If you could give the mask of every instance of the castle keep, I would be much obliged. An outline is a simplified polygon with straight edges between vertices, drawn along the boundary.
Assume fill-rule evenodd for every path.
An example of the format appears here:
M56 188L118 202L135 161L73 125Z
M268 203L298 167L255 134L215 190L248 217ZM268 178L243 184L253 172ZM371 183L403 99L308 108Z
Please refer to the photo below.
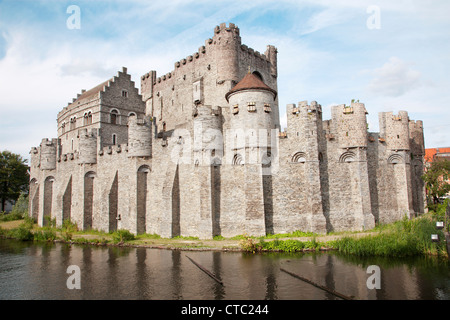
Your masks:
M380 132L368 132L365 104L358 102L333 106L330 120L322 120L322 106L314 101L287 105L287 130L281 131L277 91L277 49L269 45L263 54L242 44L238 27L231 23L217 26L212 37L193 54L176 62L172 71L160 76L151 70L141 77L140 94L125 67L112 78L87 91L83 91L57 114L58 133L55 139L43 139L41 145L31 149L30 214L43 226L49 217L56 218L58 226L68 219L83 229L93 228L108 231L127 229L134 233L158 234L164 237L189 236L208 238L218 235L228 237L240 234L261 235L300 230L318 232L371 229L378 222L388 223L424 212L424 188L421 177L423 170L424 142L422 122L410 120L406 111L379 113Z

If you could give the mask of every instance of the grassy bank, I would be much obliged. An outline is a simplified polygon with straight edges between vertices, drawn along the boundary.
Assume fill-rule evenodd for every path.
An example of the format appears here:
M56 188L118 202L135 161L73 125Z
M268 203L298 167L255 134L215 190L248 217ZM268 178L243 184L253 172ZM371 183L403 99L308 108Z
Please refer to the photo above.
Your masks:
M278 240L276 237L274 241L266 241L266 238L259 238L245 237L240 244L245 251L254 253L259 252L273 251L290 252L330 250L335 250L345 254L365 256L404 257L408 256L429 255L448 257L446 246L445 237L443 231L436 229L436 221L437 219L435 214L427 214L418 218L412 219L404 219L388 225L377 226L370 235L356 237L351 233L346 233L334 240L324 241L317 241L315 234L310 240L304 241L293 239ZM431 239L431 234L438 234L440 241L435 243Z
M422 255L436 255L446 257L447 253L444 232L436 229L436 220L429 214L418 218L410 220L406 218L389 225L384 226L377 235L364 237L357 239L346 237L337 240L332 243L332 247L343 253L364 256L377 256L398 257ZM438 234L440 242L432 242L431 237L432 234Z
M57 228L55 221L49 220L46 227L38 227L28 217L20 222L8 222L12 227L8 229L0 226L0 236L4 238L11 238L28 241L59 241L69 243L104 245L126 245L173 249L232 250L238 250L255 253L260 252L298 252L328 250L335 250L345 254L361 256L370 256L401 257L423 255L431 255L447 257L445 238L442 231L436 229L436 220L442 218L433 212L411 220L405 218L392 224L378 226L369 232L363 233L355 232L322 236L312 233L306 233L299 231L286 234L269 235L265 237L253 237L242 235L227 239L220 236L210 240L201 240L195 237L179 237L167 239L154 234L142 234L136 236L125 230L108 233L95 230L79 231L76 225L66 221L62 227ZM438 234L442 241L436 243L431 241L431 234Z

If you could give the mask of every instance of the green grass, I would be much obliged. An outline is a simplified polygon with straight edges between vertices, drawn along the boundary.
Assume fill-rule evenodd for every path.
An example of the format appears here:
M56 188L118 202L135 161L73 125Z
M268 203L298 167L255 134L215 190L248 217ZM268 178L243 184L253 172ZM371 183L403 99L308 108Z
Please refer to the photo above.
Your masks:
M273 234L269 234L262 238L267 239L283 238L302 237L311 237L318 236L318 234L311 232L304 232L300 230L298 230L288 233Z
M124 229L120 229L112 233L113 242L116 243L122 243L128 241L134 240L136 236L129 231Z
M23 217L21 213L8 213L8 214L4 212L0 212L0 222L12 221L17 220L23 219Z
M423 255L434 255L447 256L445 242L441 240L445 238L442 230L437 230L435 226L436 222L432 215L424 215L421 217L410 220L405 218L392 224L384 226L377 235L363 237L359 238L345 237L334 241L328 244L342 253L363 256L372 256L401 257ZM431 241L431 234L438 234L441 241L436 243Z

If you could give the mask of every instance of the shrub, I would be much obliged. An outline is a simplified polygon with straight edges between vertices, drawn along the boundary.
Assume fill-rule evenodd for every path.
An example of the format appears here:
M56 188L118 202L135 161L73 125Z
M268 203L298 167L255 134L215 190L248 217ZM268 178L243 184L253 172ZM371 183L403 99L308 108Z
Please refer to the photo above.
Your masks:
M34 240L37 241L54 241L56 238L56 234L53 230L44 228L46 229L35 231L34 236Z
M22 219L22 215L17 213L7 213L1 212L0 215L0 221L2 222L18 220Z
M130 231L123 229L121 229L114 232L113 231L112 237L114 242L117 243L133 240L135 239L135 236Z
M242 237L242 238L239 243L240 247L245 251L254 253L261 250L261 245L258 245L253 238L244 234Z
M9 213L19 217L21 217L18 219L21 219L27 216L28 216L28 206L29 202L28 199L28 195L21 193L15 204L12 209L11 213Z
M30 241L34 239L34 236L30 229L25 226L21 225L19 227L12 230L11 235L13 238L24 241Z
M56 226L56 218L53 218L53 220L49 214L48 216L44 216L45 222L46 222L46 226L50 227L51 228L55 228Z
M25 227L26 228L30 230L32 230L35 223L34 219L30 217L26 216L23 220L23 221L19 226Z
M73 236L73 233L78 231L78 227L76 223L72 222L69 220L64 220L61 229L61 235L64 241L71 241Z

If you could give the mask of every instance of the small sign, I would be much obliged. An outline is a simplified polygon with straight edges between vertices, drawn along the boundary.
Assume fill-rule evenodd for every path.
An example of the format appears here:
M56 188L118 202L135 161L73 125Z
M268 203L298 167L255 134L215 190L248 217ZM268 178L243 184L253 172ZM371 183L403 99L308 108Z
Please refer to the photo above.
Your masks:
M444 227L444 223L442 221L438 221L437 223L436 221L436 228L439 229L443 229Z
M438 234L432 234L431 236L431 240L434 242L438 242L439 241L439 237Z

